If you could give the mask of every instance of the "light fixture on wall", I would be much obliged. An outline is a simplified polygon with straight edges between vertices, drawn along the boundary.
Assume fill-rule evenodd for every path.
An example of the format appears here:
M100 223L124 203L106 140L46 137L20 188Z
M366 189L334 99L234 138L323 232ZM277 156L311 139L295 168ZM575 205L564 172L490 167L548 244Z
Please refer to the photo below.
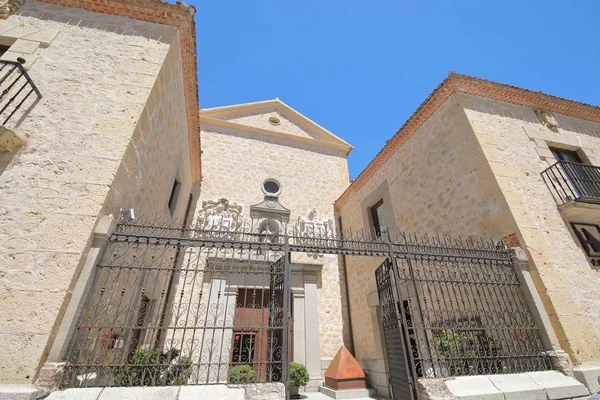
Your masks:
M119 223L130 223L134 221L135 221L135 212L133 208L127 209L120 208L120 214Z

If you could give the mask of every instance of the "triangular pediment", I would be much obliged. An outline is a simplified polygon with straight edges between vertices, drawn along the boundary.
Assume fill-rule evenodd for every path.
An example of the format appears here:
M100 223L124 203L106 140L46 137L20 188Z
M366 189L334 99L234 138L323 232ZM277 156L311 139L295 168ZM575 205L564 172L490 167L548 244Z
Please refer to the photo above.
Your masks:
M200 119L201 125L214 125L247 131L261 135L284 138L293 141L308 143L319 146L337 148L349 153L352 146L332 133L290 107L278 99L265 101L205 109L200 110Z

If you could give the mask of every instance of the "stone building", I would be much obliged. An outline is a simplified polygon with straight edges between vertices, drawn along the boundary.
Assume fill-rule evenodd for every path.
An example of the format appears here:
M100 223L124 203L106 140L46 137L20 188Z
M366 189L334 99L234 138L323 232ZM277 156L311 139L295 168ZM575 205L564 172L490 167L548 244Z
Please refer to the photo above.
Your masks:
M349 144L277 99L201 110L198 105L194 7L151 0L12 0L0 8L0 104L0 320L0 398L35 398L58 386L148 386L144 378L126 382L121 367L130 367L140 351L163 351L179 363L158 373L163 385L228 384L235 367L248 363L261 383L281 380L286 360L305 364L310 376L306 391L317 390L329 363L341 346L347 346L367 373L369 385L386 397L397 380L397 362L404 363L408 386L431 397L460 398L462 388L484 387L489 398L503 398L520 386L515 398L577 398L597 389L596 377L600 372L600 299L597 290L600 255L600 152L600 110L596 107L470 77L450 74L352 183L348 175ZM434 296L401 274L392 279L398 289L386 302L375 275L392 260L405 268L397 250L420 266L416 272L442 271L451 264L469 271L477 263L506 276L472 283L489 285L494 294L472 294L465 306L467 279L439 282ZM446 339L485 341L492 354L468 356L462 366L411 350L411 346L433 348ZM406 234L494 238L492 249L463 242L426 241L408 238ZM507 338L507 328L486 326L488 315L517 318L518 332ZM398 338L389 335L389 318L405 325L395 327ZM438 248L449 250L442 256L422 255ZM488 364L467 369L486 355ZM507 379L480 376L501 371ZM401 231L403 241L395 242L390 233ZM458 335L451 320L468 333ZM392 348L403 353L403 357L390 357ZM523 351L515 342L534 346ZM478 375L442 381L455 375ZM347 230L364 234L344 236ZM469 318L448 317L453 312ZM461 307L443 302L461 301Z
M527 258L528 292L533 293L545 350L561 361L565 370L593 390L598 388L597 377L600 373L600 299L597 289L600 278L596 258L599 247L598 190L600 139L600 111L597 107L467 76L451 74L433 92L342 195L336 204L345 228L371 230L385 227L418 234L434 232L440 235L493 238L523 248ZM385 346L380 340L380 326L377 322L378 302L376 284L371 278L380 261L355 257L348 260L349 294L356 356L365 368L372 370L371 377L375 386L387 386L385 372Z
M198 108L193 7L156 2L86 1L10 1L0 26L2 90L6 89L16 79L17 69L8 77L3 74L13 66L2 61L23 59L23 66L43 97L29 96L7 123L6 116L22 101L20 96L4 111L8 98L3 97L1 109L5 128L0 135L0 331L0 384L29 384L53 374L53 365L64 357L65 338L71 332L75 300L83 295L90 271L86 267L102 247L107 227L100 222L103 215L120 215L120 210L134 208L136 214L153 213L169 218L181 217L186 209L189 193L197 194L200 175L198 125Z

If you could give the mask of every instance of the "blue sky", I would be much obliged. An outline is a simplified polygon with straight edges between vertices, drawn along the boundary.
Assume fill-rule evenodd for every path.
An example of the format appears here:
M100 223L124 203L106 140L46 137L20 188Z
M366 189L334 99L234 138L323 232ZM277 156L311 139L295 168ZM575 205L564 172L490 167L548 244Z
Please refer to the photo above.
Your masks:
M482 0L378 1L284 0L206 1L193 0L196 12L200 104L204 108L277 98L352 144L355 148L349 158L351 178L355 178L433 89L452 71L479 77L600 106L600 0L561 1L555 0L486 1Z

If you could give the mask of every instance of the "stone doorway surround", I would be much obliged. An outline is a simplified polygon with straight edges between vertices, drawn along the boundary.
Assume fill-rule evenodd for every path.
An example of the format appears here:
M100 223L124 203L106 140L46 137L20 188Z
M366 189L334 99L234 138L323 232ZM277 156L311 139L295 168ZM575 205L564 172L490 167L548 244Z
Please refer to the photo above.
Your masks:
M292 354L291 361L304 364L309 372L310 380L304 389L309 392L317 391L322 381L318 309L318 276L323 266L323 263L304 263L291 261L291 301L292 333L291 342ZM239 289L246 288L247 277L233 274L227 279L225 295L235 297ZM211 279L211 287L218 287L215 282Z

